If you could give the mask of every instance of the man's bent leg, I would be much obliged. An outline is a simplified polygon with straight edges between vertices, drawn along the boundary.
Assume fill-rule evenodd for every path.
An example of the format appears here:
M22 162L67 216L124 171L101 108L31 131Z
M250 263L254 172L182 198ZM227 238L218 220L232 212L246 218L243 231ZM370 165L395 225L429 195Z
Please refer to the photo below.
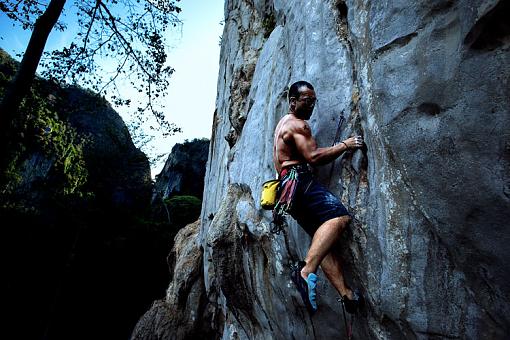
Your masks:
M309 273L315 273L318 267L330 251L332 247L338 240L343 230L350 220L350 216L342 216L327 221L320 226L314 234L310 248L305 259L306 264L301 271L302 277L306 279Z
M352 292L345 283L343 273L341 259L338 253L334 251L330 251L324 258L320 266L328 279L342 297L346 295L348 299L353 299Z

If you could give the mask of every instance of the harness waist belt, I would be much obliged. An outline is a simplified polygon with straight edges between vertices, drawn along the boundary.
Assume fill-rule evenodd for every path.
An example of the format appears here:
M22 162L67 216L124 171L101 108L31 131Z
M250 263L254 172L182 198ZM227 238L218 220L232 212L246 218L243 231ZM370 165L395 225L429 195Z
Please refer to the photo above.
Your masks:
M312 171L311 170L308 164L304 163L298 163L300 164L295 164L287 166L284 167L281 171L279 175L279 177L280 179L284 177L291 169L293 169L298 173L309 173Z

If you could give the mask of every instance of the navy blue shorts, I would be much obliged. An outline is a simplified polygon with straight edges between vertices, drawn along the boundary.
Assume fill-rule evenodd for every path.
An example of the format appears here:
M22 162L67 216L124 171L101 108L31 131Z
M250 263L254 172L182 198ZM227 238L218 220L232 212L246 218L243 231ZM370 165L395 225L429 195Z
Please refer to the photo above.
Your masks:
M325 222L334 218L349 215L347 210L337 197L314 179L311 171L298 171L298 177L299 183L294 196L291 210L289 212L290 214L310 236L313 236L317 229Z

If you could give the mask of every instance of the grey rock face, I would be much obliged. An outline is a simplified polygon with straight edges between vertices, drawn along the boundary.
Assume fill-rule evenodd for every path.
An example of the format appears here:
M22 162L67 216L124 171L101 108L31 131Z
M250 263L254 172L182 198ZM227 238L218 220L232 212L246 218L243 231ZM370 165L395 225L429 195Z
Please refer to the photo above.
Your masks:
M396 1L258 1L228 0L225 5L226 21L222 44L217 104L206 175L201 229L196 242L204 248L203 270L205 291L212 306L222 315L213 326L224 339L340 338L345 334L336 292L320 272L319 313L309 318L289 277L289 262L304 257L310 241L294 222L282 235L269 234L270 215L259 206L261 183L275 176L272 164L273 131L278 120L287 113L286 91L292 82L303 79L314 84L319 102L309 123L320 147L331 145L341 113L347 119L340 137L362 134L368 147L343 156L332 164L315 169L318 179L339 196L353 215L353 222L338 245L344 255L347 282L363 291L367 304L355 323L354 336L361 339L478 339L482 338L501 339L510 334L509 275L506 246L510 238L510 163L509 116L510 32L503 18L508 11L507 1ZM275 18L271 34L263 34L264 18Z

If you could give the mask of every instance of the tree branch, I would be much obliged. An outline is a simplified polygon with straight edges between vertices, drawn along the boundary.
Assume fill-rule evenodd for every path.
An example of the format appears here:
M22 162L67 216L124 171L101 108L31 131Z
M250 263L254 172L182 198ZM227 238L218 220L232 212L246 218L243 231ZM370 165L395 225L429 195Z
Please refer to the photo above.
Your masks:
M17 115L21 102L28 92L35 75L36 70L40 60L49 35L59 18L63 10L66 0L51 0L44 13L37 19L26 50L17 72L14 78L7 87L0 105L0 126L6 131L10 130ZM0 170L5 170L5 162L8 162L8 150L9 144L7 139L7 133L3 133L0 139ZM16 134L11 131L11 136Z
M132 56L136 61L139 66L146 75L150 77L150 72L149 72L144 68L142 63L139 59L132 47L130 43L129 43L118 29L115 23L115 18L106 6L102 3L101 2L101 6L105 11L107 13L110 20L109 21L105 19L106 24L115 32L117 36L121 41L121 43L123 42L124 47Z
M88 38L95 20L96 14L99 7L99 5L103 2L100 0L96 0L96 4L93 11L90 21L90 22L86 35L84 39L84 44L82 48L79 52L71 62L63 76L63 79L65 79L72 68L75 64L78 58L82 55L86 48L88 42Z
M103 86L99 91L100 94L105 88L106 88L113 82L114 82L116 78L117 78L121 71L124 66L129 58L129 55L126 55L126 57L123 62L122 65L118 66L117 69L116 73L113 78L109 79L111 80Z

